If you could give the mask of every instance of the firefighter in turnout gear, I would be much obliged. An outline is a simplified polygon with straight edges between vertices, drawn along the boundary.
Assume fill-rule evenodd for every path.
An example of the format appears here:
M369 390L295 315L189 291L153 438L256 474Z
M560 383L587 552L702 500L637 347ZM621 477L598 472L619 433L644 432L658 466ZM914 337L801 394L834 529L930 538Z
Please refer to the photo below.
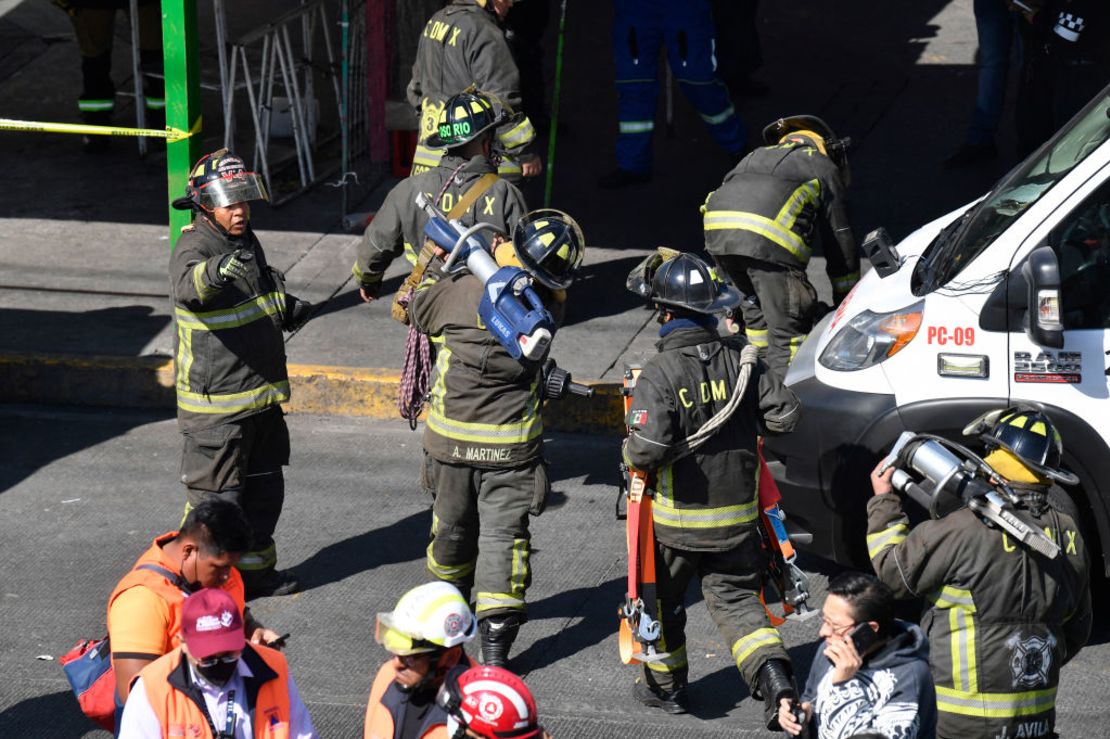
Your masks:
M194 224L184 229L169 264L170 289L176 326L175 363L178 422L185 441L179 478L187 489L187 509L214 496L240 505L255 532L252 547L239 562L248 598L294 592L298 584L289 572L276 572L277 555L273 535L284 502L283 468L289 461L289 435L280 405L291 397L282 331L296 331L310 316L311 305L286 293L283 273L268 265L264 251L250 226L250 201L269 199L260 175L247 171L241 158L224 149L202 157L190 175L185 196L174 201L174 207L196 212Z
M947 739L974 737L1054 737L1055 701L1061 666L1076 655L1088 639L1092 623L1088 554L1076 519L1051 505L1048 492L1053 481L1071 485L1079 480L1071 473L1060 469L1063 442L1047 414L1026 405L984 414L965 429L965 434L980 434L989 452L984 461L1018 494L1020 515L1045 533L1060 547L1060 554L1052 560L1013 540L1004 531L987 525L967 506L938 520L923 521L911 530L899 496L891 493L893 468L879 476L881 465L871 474L875 495L868 503L868 551L877 575L900 597L925 597L931 603L920 622L930 641L930 658L938 705L937 736Z
M414 155L412 173L417 174L437 166L441 153L425 143L436 132L440 115L450 97L472 86L485 91L504 113L521 110L521 90L520 75L500 22L507 16L514 0L450 0L449 4L429 18L419 41L411 79L406 91L407 97L420 116L419 142ZM497 169L501 176L517 183L521 178L538 175L542 169L540 157L528 151L535 138L535 130L530 120L521 114L509 116L497 129L495 147L502 157Z
M126 0L54 0L54 4L66 12L72 24L81 56L82 88L78 103L83 122L92 125L112 125L116 89L111 77L112 57L116 13L120 10L127 12L129 4ZM137 6L137 19L131 19L139 25L139 52L143 78L144 103L147 115L147 128L160 129L164 127L165 115L160 4L158 0L140 0ZM87 152L107 150L111 136L83 136L83 146Z
M383 276L391 262L401 253L417 267L410 282L413 288L434 256L434 248L426 239L423 229L429 217L414 202L415 194L422 192L445 213L469 226L479 221L491 224L507 234L527 209L522 195L515 186L499 178L492 160L492 148L495 129L505 118L497 114L490 100L482 92L462 92L449 100L428 143L445 153L431 169L403 180L392 189L368 226L358 247L357 259L352 270L359 285L362 298L368 302L379 297Z
M757 491L759 475L758 438L760 434L791 432L801 415L797 398L738 338L722 338L717 331L718 314L737 305L740 293L721 281L705 262L687 253L662 262L653 274L633 271L628 286L657 305L662 323L657 355L648 360L637 380L627 422L630 432L622 450L625 464L649 474L654 493L653 514L656 542L656 583L662 632L659 649L669 655L661 662L646 662L633 694L642 702L674 714L687 711L687 656L683 599L691 579L699 579L709 610L753 696L765 700L768 727L778 729L777 709L781 698L797 699L790 662L780 634L772 625L759 596L766 559L761 540ZM721 416L739 383L744 362L750 372L738 404ZM691 453L691 440L713 418L717 431Z
M431 269L414 294L408 311L414 328L430 337L436 351L429 410L424 437L424 488L435 492L431 540L427 553L427 568L434 578L452 583L473 597L480 624L483 664L504 667L520 625L526 620L526 592L531 579L529 517L543 513L549 491L546 463L542 457L543 360L514 359L490 333L477 313L485 285L468 272L446 275ZM514 228L512 241L496 245L494 257L500 265L523 267L536 282L533 286L559 324L566 291L576 275L586 246L575 220L560 211L540 210L526 215Z
M772 370L782 375L819 315L816 291L806 276L806 268L820 232L827 263L826 269L832 283L834 304L839 304L859 279L859 257L846 212L846 189L849 178L845 139L837 139L827 124L814 116L796 116L775 121L763 130L766 145L752 152L727 174L721 186L709 195L703 208L706 249L729 278L748 298L740 305L749 341L760 348Z

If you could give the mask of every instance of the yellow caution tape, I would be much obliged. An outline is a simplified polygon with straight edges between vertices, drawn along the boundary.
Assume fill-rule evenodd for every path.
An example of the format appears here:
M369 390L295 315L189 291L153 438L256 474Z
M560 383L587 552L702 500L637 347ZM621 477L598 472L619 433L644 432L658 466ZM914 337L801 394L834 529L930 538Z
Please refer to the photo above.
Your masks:
M189 138L201 128L199 116L191 132L169 127L162 130L79 124L27 121L0 118L0 130L73 134L120 136L135 136L164 138L171 143Z

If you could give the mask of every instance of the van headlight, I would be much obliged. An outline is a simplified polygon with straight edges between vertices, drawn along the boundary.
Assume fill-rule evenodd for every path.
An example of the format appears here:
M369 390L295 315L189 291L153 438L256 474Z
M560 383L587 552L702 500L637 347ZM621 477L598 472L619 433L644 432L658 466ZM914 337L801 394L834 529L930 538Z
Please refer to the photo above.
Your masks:
M914 338L921 327L924 299L908 307L892 313L881 313L865 310L850 320L833 338L824 349L819 359L820 364L829 369L839 371L855 371L875 365L896 354Z

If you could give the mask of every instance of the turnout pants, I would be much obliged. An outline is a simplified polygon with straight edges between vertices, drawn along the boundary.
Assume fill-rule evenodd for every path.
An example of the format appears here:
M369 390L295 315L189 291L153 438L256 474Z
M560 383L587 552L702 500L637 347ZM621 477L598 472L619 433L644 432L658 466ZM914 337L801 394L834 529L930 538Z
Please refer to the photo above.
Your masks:
M111 77L111 56L113 44L116 8L103 8L70 7L69 13L82 59L82 71L83 85L78 104L84 120L95 125L109 124L114 107L115 87ZM144 90L145 104L148 110L159 112L165 109L162 54L162 36L160 3L155 0L141 0L138 6L138 21L140 36L140 61L144 74Z
M817 294L804 271L746 257L727 255L715 255L715 260L737 288L748 296L755 296L756 300L745 299L740 305L749 341L758 348L767 365L781 377L785 377L790 362L812 328L817 307Z
M539 458L525 466L505 469L486 469L442 463L426 455L424 487L435 491L431 540L427 550L427 569L433 577L451 583L467 595L473 590L476 614L480 620L493 616L512 613L524 614L526 592L531 580L529 518L542 512L549 490L545 463Z
M666 47L667 61L684 94L706 124L715 141L730 154L738 155L746 148L747 134L736 114L725 86L716 74L714 27L709 0L648 0L644 2L617 0L612 36L618 96L619 133L616 148L618 166L624 171L642 173L650 172L652 168L651 147L659 88L659 54L662 47Z
M670 655L661 663L644 663L644 679L649 685L668 691L687 683L688 670L685 630L686 618L684 599L691 580L698 578L710 614L731 652L743 679L754 691L758 673L768 659L789 659L778 631L771 624L759 597L765 557L760 544L758 532L754 529L735 549L723 552L697 552L673 548L656 542L656 582L662 631L661 648Z
M273 406L260 413L235 421L204 429L183 432L184 444L181 466L181 482L187 486L187 511L207 499L217 497L233 502L243 510L253 530L252 550L244 555L237 566L245 578L274 569L278 560L273 536L284 502L284 483L282 467L288 465L290 450L288 430L280 407Z

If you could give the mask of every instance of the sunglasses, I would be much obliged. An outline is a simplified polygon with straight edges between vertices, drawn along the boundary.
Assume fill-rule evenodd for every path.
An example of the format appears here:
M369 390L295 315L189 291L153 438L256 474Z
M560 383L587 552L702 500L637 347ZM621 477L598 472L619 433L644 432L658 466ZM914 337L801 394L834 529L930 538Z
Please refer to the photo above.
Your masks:
M215 656L202 660L197 660L196 665L201 668L210 668L220 664L232 664L238 662L241 657L241 652L235 652L220 656Z

